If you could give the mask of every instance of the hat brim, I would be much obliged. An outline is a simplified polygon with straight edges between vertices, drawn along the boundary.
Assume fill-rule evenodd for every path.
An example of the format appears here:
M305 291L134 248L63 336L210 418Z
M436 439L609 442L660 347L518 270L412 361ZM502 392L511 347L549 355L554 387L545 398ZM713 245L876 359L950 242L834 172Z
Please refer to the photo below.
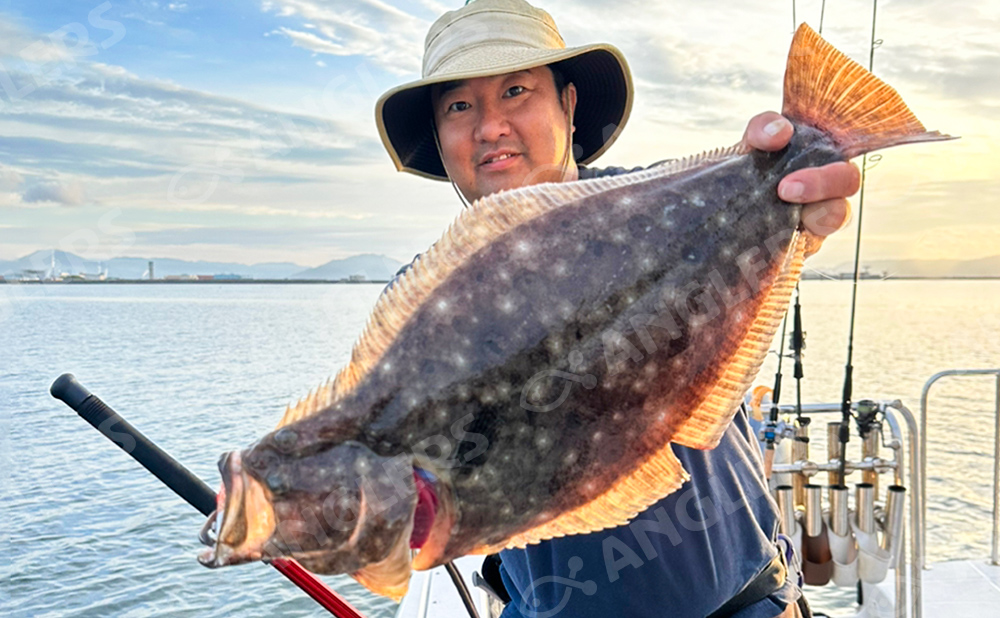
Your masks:
M531 58L498 64L489 69L451 72L401 85L383 94L376 106L376 121L381 139L398 170L437 180L448 180L434 140L430 88L434 84L458 80L492 76L554 64L577 89L577 105L574 115L573 153L578 164L587 164L594 160L610 147L619 135L631 111L633 90L630 71L622 53L612 45L597 44L533 54Z

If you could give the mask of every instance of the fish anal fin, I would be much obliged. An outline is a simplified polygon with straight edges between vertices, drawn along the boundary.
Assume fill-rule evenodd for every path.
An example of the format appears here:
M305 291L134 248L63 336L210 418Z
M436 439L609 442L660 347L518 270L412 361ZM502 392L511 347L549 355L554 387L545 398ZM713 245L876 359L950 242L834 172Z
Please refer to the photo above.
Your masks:
M789 300L801 273L805 253L811 242L808 233L798 232L792 240L791 246L753 320L736 349L721 365L724 369L703 400L672 437L673 442L690 448L701 449L711 449L717 445L754 380L768 352L771 343L785 313Z
M381 561L367 565L361 569L351 574L354 579L371 591L399 602L407 592L411 573L411 558L409 542L409 533L399 536L387 556Z
M896 91L824 40L804 22L795 34L789 54L784 83L783 115L791 121L811 126L830 134L848 158L883 148L902 144L953 139L936 131L929 133L909 109Z
M551 520L511 537L508 541L492 546L477 547L473 551L477 553L491 553L504 548L522 547L553 538L593 532L626 524L638 514L656 502L677 489L689 478L668 442L633 472L596 498Z

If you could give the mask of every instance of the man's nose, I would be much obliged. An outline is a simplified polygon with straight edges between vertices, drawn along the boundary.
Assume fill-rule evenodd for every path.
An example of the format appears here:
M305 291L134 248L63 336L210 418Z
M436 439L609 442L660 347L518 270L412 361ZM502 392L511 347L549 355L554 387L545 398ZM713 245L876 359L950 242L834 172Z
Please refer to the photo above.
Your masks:
M510 126L505 113L497 105L487 104L480 108L481 111L475 133L476 140L484 142L495 142L502 137L510 134Z

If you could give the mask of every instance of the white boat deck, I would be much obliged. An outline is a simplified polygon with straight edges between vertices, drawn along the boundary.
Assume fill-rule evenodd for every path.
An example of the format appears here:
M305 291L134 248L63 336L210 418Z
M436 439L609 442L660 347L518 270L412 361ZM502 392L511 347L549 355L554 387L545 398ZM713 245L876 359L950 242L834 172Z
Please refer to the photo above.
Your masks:
M928 618L1000 618L1000 566L994 566L983 560L935 562L923 574L923 617ZM396 618L466 618L468 614L450 578L442 566L427 572L414 572L409 592L397 610ZM885 581L878 585L868 589L868 601L859 613L856 608L836 615L860 618L891 618L895 617L893 575L891 570ZM481 618L489 618L489 596L483 591L472 586L472 573L483 563L480 556L469 556L455 561L475 601Z
M983 560L965 560L932 563L922 574L923 614L924 618L997 618L1000 614L1000 566L994 566ZM893 618L894 585L891 571L886 580L877 586L871 603L866 603L866 612L858 615L882 618Z
M396 618L468 618L468 613L449 575L443 567L438 567L428 571L416 571L412 574L409 591L402 601L395 614ZM474 587L472 583L472 574L483 564L483 556L466 556L455 561L475 602L480 618L489 618L489 595L481 589Z

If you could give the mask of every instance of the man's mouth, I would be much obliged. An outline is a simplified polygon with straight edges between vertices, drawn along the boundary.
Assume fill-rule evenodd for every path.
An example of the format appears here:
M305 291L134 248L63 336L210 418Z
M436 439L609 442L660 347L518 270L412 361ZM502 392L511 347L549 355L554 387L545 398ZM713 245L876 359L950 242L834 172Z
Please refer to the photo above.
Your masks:
M518 156L518 153L510 152L504 152L500 153L488 155L478 164L482 167L501 167L505 165L503 162Z

